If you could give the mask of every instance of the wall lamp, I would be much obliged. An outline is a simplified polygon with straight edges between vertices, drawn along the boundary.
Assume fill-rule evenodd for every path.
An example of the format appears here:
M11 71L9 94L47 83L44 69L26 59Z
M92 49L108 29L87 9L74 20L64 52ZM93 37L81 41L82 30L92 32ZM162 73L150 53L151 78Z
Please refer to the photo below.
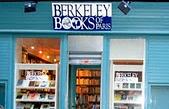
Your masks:
M37 1L25 1L24 8L24 12L35 12L36 11L36 7Z
M132 2L128 1L124 1L124 0L118 5L118 7L126 16L128 13L131 9L132 8L128 5Z

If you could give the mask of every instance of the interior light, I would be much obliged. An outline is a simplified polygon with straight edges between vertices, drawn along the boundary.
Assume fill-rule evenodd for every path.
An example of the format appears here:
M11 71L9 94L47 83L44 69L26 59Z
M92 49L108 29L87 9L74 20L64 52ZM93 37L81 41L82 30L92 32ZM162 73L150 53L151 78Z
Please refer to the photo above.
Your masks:
M129 7L130 1L125 1L123 0L118 6L118 7L126 16L131 9L130 5Z
M31 49L35 49L35 47L33 46L31 46Z
M54 63L55 62L58 60L54 59Z
M47 56L47 59L51 58L49 57L51 56Z
M42 54L42 51L40 49L39 53Z

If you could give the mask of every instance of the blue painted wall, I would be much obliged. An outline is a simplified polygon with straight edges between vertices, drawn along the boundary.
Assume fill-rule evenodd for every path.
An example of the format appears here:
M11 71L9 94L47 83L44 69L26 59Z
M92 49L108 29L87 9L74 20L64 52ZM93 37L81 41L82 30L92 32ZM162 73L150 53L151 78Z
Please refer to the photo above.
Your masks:
M3 34L2 36L0 33L0 79L8 80L9 79L9 75L11 72L11 62L12 62L11 58L13 57L11 57L12 53L11 55L12 45L12 38L8 35Z
M132 8L128 15L123 15L117 8L118 3L113 3L113 16L112 20L113 26L112 31L133 31L137 32L139 31L145 32L168 31L169 23L169 6L168 8L169 3L156 3L158 2L151 3L147 2L141 3L143 2L132 2L131 4L131 8Z
M148 38L148 57L147 55L148 66L146 66L148 69L148 76L147 74L148 82L151 83L169 83L169 66L168 68L169 62L169 37L164 37L160 36L162 37L152 37Z
M5 102L6 108L8 109L12 109L13 99L13 80L14 68L14 64L13 59L14 61L13 54L13 41L14 43L12 36L13 35L7 34L0 34L0 82L4 82L5 80L5 86L6 84L4 91L5 89L6 96L5 94L6 100L4 100L9 102Z
M49 2L44 2L38 3L37 7L37 11L33 13L24 13L24 2L6 3L2 3L1 1L0 6L0 29L19 29L36 30L51 30L52 28L51 6L51 3Z

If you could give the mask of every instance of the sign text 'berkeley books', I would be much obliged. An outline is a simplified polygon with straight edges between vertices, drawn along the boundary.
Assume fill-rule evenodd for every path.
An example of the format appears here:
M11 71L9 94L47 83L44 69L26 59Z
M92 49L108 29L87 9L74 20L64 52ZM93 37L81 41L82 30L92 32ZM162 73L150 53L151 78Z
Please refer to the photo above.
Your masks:
M84 30L91 31L91 30L98 31L110 31L111 29L112 8L112 4L110 3L52 3L52 8L53 26L54 30L80 30L80 31Z

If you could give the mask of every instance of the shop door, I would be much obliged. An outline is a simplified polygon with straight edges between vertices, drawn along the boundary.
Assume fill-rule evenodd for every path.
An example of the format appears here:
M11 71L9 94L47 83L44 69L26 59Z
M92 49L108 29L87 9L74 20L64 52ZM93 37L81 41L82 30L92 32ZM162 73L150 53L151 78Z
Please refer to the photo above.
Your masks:
M70 82L69 87L70 91L69 92L70 96L69 101L70 99L70 103L69 108L72 109L100 109L100 91L101 69L100 71L101 67L100 65L70 65L69 70L70 70L69 74Z
M4 109L2 108L5 107L5 84L4 83L0 83L0 109Z
M165 86L160 86L162 87L152 87L152 99L151 97L152 101L152 105L151 109L169 109L169 99L168 101L169 97L169 87Z

